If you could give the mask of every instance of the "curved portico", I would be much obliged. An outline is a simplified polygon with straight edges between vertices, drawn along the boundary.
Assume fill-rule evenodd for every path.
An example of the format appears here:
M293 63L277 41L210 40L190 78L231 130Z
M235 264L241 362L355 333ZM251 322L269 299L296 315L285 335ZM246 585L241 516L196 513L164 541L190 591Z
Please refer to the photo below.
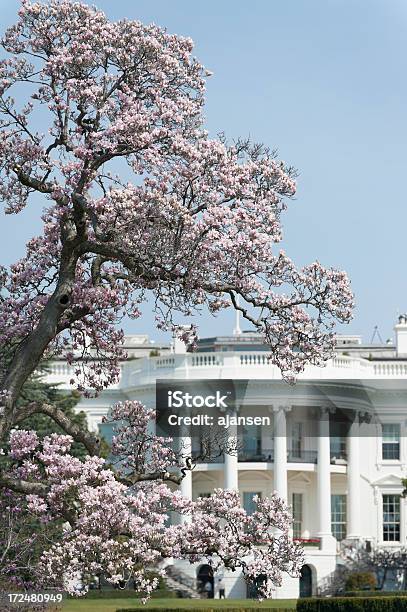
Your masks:
M320 549L335 552L336 542L332 535L331 524L332 519L331 496L333 492L332 480L347 497L347 537L358 537L359 511L359 484L360 472L358 468L359 420L374 425L377 418L372 397L373 392L365 382L352 380L340 381L299 381L294 387L281 380L240 380L236 384L236 397L228 412L229 416L243 417L253 415L270 423L259 428L229 428L228 437L238 440L238 451L208 460L200 460L194 472L182 486L183 495L196 497L203 494L209 494L211 488L220 487L240 489L243 503L249 493L268 495L274 491L291 505L293 501L293 493L298 495L298 474L303 476L300 490L305 492L315 506L309 514L315 517L312 524L302 530L308 538L318 540ZM196 435L188 437L183 429L183 446L192 448L192 455L200 456L199 440ZM206 473L209 477L205 485L199 477L200 473Z

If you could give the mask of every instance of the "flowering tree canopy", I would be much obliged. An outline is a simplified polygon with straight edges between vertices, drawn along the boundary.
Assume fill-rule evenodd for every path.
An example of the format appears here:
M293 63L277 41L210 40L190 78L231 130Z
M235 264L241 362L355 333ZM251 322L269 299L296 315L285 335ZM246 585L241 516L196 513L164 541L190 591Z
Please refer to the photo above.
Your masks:
M62 519L66 522L60 538L44 552L39 569L40 574L59 585L64 579L74 593L78 574L86 585L96 575L102 575L114 583L135 579L139 589L148 595L156 585L156 579L149 576L149 569L165 558L187 559L192 562L207 558L214 568L221 566L235 570L240 567L248 580L254 580L260 575L265 575L270 579L263 584L261 595L269 596L274 585L280 584L283 572L298 573L303 561L302 548L289 538L290 515L286 506L277 496L255 500L257 510L249 516L240 506L239 492L217 489L210 498L186 499L177 491L172 491L164 481L180 482L182 476L178 477L170 470L182 460L182 453L178 457L169 449L168 440L148 433L148 425L151 415L136 401L113 407L111 417L117 424L112 448L121 458L121 468L113 472L102 458L90 455L83 461L70 455L72 437L53 433L40 441L35 431L15 430L11 433L7 456L9 479L20 484L20 491L24 493L29 512L49 524ZM183 518L178 524L167 526L169 512ZM7 486L7 478L3 478L3 484Z
M0 63L0 194L7 214L16 215L27 206L38 206L38 195L44 199L43 233L28 242L25 256L7 269L0 267L0 343L11 351L11 358L1 372L1 430L3 437L30 413L41 412L53 417L68 435L38 440L34 432L12 432L10 456L17 471L3 477L3 485L30 497L33 512L65 515L70 527L60 548L53 549L44 561L51 572L69 560L69 567L91 572L102 569L112 576L125 574L124 566L135 569L165 554L193 558L210 552L230 566L244 563L247 576L265 572L275 582L281 569L292 564L297 553L287 539L270 540L272 549L256 549L250 563L242 560L257 538L260 525L263 539L274 523L286 533L287 513L277 499L259 501L255 520L239 508L237 493L217 492L211 499L188 503L162 484L178 465L167 446L153 474L141 481L147 465L128 458L128 469L141 477L128 484L98 458L98 441L75 425L56 406L34 402L23 411L16 403L23 386L45 356L60 354L76 367L74 383L83 393L98 392L118 380L123 334L117 326L123 316L139 317L143 301L153 300L158 328L175 331L191 346L197 333L193 324L187 333L175 317L188 317L205 308L213 313L230 306L239 310L263 336L272 360L288 378L301 371L306 363L321 364L332 354L334 321L346 322L351 318L352 296L345 273L314 263L300 269L276 246L281 239L280 217L295 189L295 172L266 147L241 140L228 145L224 138L210 139L204 128L202 112L206 70L192 55L192 42L153 25L124 20L113 23L95 8L65 0L42 3L23 0L17 23L7 30L1 44L7 56ZM165 528L163 518L168 508L193 516L194 525ZM90 457L83 463L69 455L70 436L85 445ZM220 539L219 522L234 525ZM63 500L75 500L74 511ZM110 555L101 554L109 542ZM101 521L100 508L107 509ZM84 550L76 559L74 550ZM134 496L125 494L133 486Z

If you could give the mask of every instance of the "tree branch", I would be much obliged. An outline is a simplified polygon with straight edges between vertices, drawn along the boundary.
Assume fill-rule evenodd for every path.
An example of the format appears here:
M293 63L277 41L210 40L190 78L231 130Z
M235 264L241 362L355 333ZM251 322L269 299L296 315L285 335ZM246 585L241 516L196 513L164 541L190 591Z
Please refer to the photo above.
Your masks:
M38 482L30 482L20 479L16 478L12 478L4 475L0 475L0 486L7 488L13 491L27 495L31 494L38 495L44 498L48 492L49 488L45 484Z
M181 484L187 470L183 469L183 473L181 476L167 472L136 473L127 478L121 477L116 475L116 480L130 487L140 482L161 480L163 481L172 482L178 485Z
M20 412L15 422L18 423L22 421L33 414L40 413L44 414L50 417L69 435L76 441L82 443L90 454L98 456L100 449L100 439L92 434L85 431L79 426L72 422L62 410L55 406L48 404L31 403Z
M16 165L14 168L15 173L16 173L20 183L27 187L31 188L42 193L50 194L53 190L53 184L44 182L36 178L31 176L26 173L22 171L20 167Z

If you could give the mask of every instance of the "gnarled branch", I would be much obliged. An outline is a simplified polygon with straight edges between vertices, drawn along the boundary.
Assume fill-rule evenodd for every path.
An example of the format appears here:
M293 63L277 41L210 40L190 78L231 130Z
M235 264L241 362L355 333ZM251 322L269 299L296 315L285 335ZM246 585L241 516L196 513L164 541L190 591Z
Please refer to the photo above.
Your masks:
M7 488L15 492L24 494L25 495L37 495L43 497L45 497L48 492L49 488L48 486L42 483L38 482L32 482L26 481L22 479L14 478L4 475L0 475L0 487Z
M50 417L69 435L76 441L82 443L90 454L98 456L100 449L100 439L92 434L84 430L79 426L71 421L71 419L58 407L48 404L33 403L27 405L23 410L19 411L18 416L15 422L19 423L33 414L44 414Z

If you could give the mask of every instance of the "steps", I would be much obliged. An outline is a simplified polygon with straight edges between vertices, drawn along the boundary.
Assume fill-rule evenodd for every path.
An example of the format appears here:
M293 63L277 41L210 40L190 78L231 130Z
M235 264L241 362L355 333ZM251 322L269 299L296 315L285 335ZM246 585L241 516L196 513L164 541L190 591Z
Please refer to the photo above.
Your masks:
M165 581L168 589L180 593L181 597L197 599L202 597L196 588L196 580L184 572L172 566L167 566Z

